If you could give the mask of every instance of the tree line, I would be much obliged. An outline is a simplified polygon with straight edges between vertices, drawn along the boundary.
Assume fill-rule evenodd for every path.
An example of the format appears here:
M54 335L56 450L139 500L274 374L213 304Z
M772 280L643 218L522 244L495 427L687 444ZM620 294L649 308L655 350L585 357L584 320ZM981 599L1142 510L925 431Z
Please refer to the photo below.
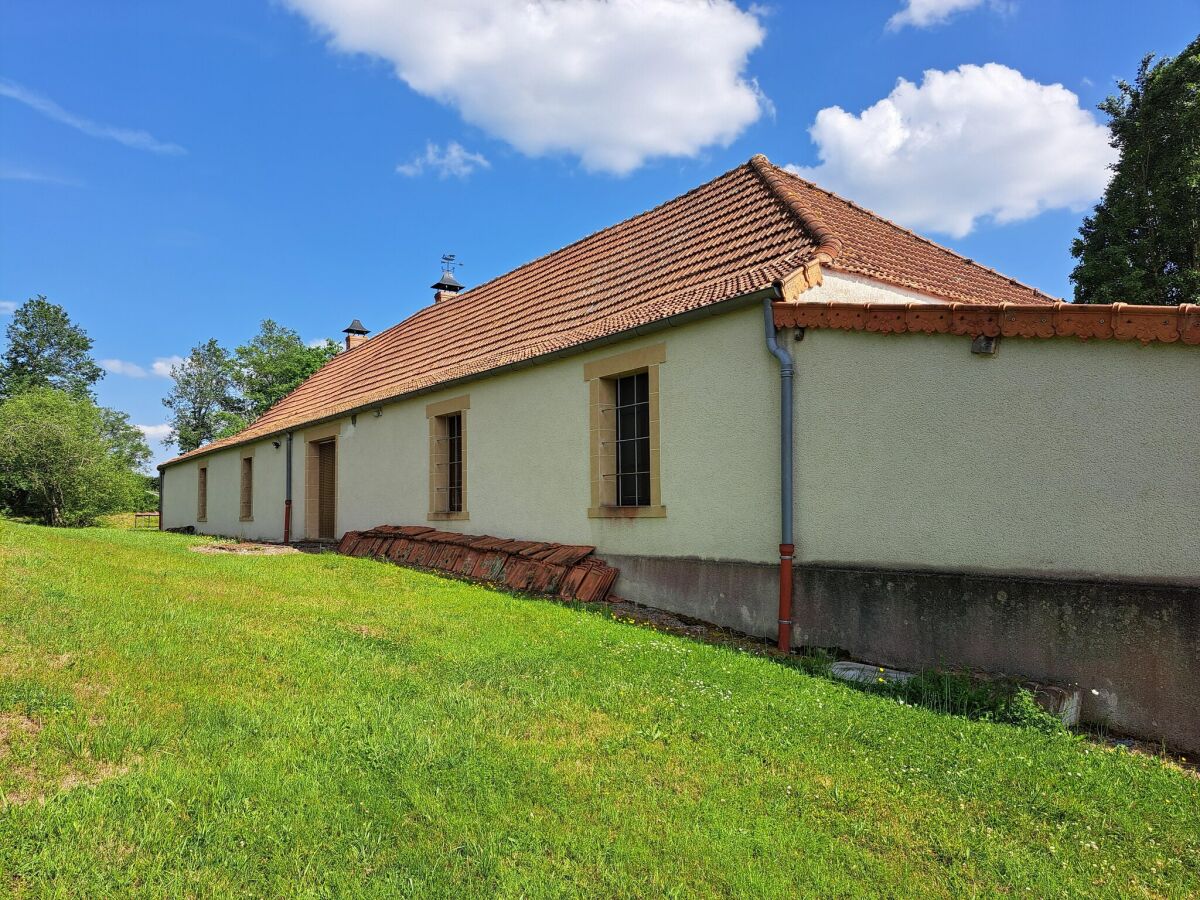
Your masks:
M340 348L336 342L326 339L308 345L292 330L266 318L253 339L229 352L213 338L194 346L183 362L172 369L173 387L162 402L171 412L171 442L185 453L213 440L236 434L294 389L336 355Z
M0 513L32 519L50 525L89 525L105 514L153 506L158 479L145 473L152 454L142 431L130 423L128 414L97 404L94 388L105 374L92 355L93 340L72 321L64 308L39 295L18 306L6 330L7 344L0 362ZM171 439L183 452L241 429L335 356L339 345L327 339L309 347L293 331L267 319L251 340L229 352L211 339L195 347L172 371L173 386L163 402L172 413Z
M135 509L151 500L151 480L143 471L152 454L141 431L130 423L127 413L96 405L93 388L105 373L91 356L92 341L82 329L71 322L64 308L39 295L18 306L7 328L7 345L0 363L0 509L8 514L31 518L50 525L86 525L107 513Z

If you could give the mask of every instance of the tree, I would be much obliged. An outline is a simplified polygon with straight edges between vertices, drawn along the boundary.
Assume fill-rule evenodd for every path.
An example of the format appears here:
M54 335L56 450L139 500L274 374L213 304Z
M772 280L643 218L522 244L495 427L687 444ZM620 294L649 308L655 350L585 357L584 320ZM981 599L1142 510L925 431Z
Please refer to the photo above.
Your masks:
M182 363L172 368L173 387L162 403L172 412L170 441L177 443L181 452L187 452L215 439L235 433L246 425L245 405L238 394L235 381L236 366L229 353L213 338L196 346Z
M132 471L143 471L152 458L152 452L142 431L130 423L128 414L114 409L100 407L102 433L113 454L122 460L123 464Z
M297 387L338 353L337 343L327 340L313 346L307 346L295 331L280 325L270 319L261 321L259 333L247 343L238 347L234 353L236 368L235 380L246 402L246 409L252 418L256 418Z
M16 396L24 391L39 387L51 387L63 390L74 396L90 396L93 386L105 374L90 356L93 342L82 329L72 323L64 308L47 300L45 296L37 295L17 308L7 328L8 346L0 363L0 399Z
M248 342L230 354L214 338L194 348L184 363L171 369L175 384L163 403L173 412L171 440L185 453L207 442L236 434L317 371L337 353L338 345L329 339L312 346L305 345L296 332L268 319L261 322L259 332Z
M73 396L55 388L35 387L0 403L0 505L12 513L35 518L49 525L92 525L99 515L135 508L145 497L145 478L131 469L127 453L113 443L110 431L112 423L87 396Z
M1119 81L1119 95L1111 96L1098 107L1108 115L1112 146L1120 152L1112 179L1101 202L1084 222L1070 252L1079 260L1071 276L1077 302L1096 303L1118 302L1171 305L1200 302L1200 40L1200 36L1178 55L1152 64L1153 54L1143 58L1134 84Z

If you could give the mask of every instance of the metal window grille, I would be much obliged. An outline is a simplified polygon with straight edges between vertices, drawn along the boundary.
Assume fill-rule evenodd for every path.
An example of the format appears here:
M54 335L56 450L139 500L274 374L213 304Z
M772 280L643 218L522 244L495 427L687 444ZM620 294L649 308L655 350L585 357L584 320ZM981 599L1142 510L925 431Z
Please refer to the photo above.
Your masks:
M200 467L198 470L197 495L197 519L206 519L207 515L207 467Z
M649 380L646 372L620 377L616 381L617 502L619 506L650 506L650 455Z

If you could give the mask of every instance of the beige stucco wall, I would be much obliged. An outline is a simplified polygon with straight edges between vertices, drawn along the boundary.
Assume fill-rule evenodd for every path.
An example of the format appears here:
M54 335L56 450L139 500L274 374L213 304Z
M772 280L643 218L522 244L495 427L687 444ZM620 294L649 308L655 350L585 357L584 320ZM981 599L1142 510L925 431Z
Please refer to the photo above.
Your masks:
M166 467L162 472L162 527L173 528L191 526L202 527L196 522L197 472L200 461L187 461Z
M881 335L812 329L794 348L797 367L796 413L798 549L802 560L901 567L1006 571L1200 582L1200 553L1195 542L1200 503L1200 347L1108 341L1003 339L996 357L972 356L967 338L942 335Z
M1200 349L1178 345L1003 339L997 357L973 356L966 337L874 334L810 329L802 343L780 334L796 359L796 544L800 561L854 565L1200 581L1194 526L1200 519L1200 377ZM332 424L338 438L337 533L382 524L429 524L448 530L596 545L602 553L772 562L778 542L778 367L764 348L761 307L749 307L569 357L404 400ZM660 374L662 500L668 514L662 519L589 519L588 390L582 370L591 361L660 342L667 344ZM255 522L238 521L239 448L208 456L209 514L201 532L281 539L285 451L266 441L256 445ZM467 521L429 521L427 404L464 394L471 398L466 418ZM192 461L167 470L165 526L195 524L195 467ZM887 288L830 275L805 298L887 297ZM305 431L295 435L293 536L305 537Z
M355 425L343 419L338 437L338 532L386 523L427 524L429 431L425 405L463 394L471 396L465 423L468 520L433 522L439 529L596 545L601 552L769 560L775 546L777 451L771 440L777 426L778 401L773 390L771 360L764 348L762 310L756 306L559 360L385 406L382 415L360 414ZM662 497L668 515L661 519L589 519L589 390L582 373L587 362L658 342L666 343L666 361L659 367L662 416L660 428ZM295 481L296 522L303 522L301 477Z
M260 441L246 447L237 447L169 467L166 472L163 508L163 525L167 528L194 525L199 532L261 540L281 540L285 484L285 450L274 448L271 441ZM241 459L245 452L252 449L254 456L253 498L253 521L240 521L240 501ZM197 522L197 472L200 466L208 466L207 493L207 522Z

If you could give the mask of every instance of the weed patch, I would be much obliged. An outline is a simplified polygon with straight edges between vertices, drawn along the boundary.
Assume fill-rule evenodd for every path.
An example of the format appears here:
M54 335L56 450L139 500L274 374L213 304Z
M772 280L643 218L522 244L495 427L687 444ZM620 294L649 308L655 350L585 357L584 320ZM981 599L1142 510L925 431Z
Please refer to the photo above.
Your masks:
M894 698L906 704L925 707L943 714L1037 730L1047 734L1066 734L1066 729L1058 718L1042 708L1029 690L1010 680L988 680L976 678L964 673L945 671L925 671L906 681L877 683L862 686L866 691Z

